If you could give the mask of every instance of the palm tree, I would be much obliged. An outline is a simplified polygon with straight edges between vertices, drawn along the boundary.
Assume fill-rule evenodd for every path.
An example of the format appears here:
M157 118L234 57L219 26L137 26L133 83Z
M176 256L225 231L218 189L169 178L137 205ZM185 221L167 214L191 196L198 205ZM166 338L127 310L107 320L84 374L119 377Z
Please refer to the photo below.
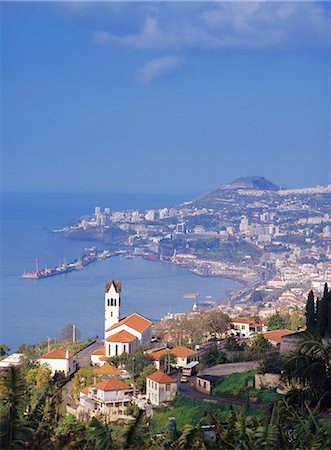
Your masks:
M203 431L199 423L197 426L189 425L185 425L183 431L181 435L178 439L172 446L172 447L180 449L197 449L201 450L206 448L204 442L204 436Z
M287 397L290 403L300 405L303 410L305 401L317 411L323 411L331 407L331 372L330 347L325 344L318 335L307 332L303 334L302 342L298 350L288 357L285 361L283 379L287 380L293 386Z
M139 410L137 414L126 426L123 430L121 435L118 440L118 448L128 449L132 448L136 449L144 446L144 414L143 410Z
M91 428L90 437L90 441L86 447L96 450L111 450L117 448L112 438L112 430L111 426L107 424L103 425L98 419L94 418L90 421L89 427Z
M15 367L10 367L3 378L2 392L3 392L2 399L3 405L0 419L1 423L1 444L2 448L11 449L24 447L27 443L31 441L31 429L25 416L25 413L27 409L27 396L26 387L23 376L19 368Z

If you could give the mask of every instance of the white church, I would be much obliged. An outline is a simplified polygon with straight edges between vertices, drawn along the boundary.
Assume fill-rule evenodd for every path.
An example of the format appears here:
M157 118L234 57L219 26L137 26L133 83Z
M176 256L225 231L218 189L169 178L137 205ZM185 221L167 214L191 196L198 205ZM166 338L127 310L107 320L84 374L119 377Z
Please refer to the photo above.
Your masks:
M136 312L129 315L121 319L120 317L121 297L121 282L117 280L106 281L105 288L105 328L104 347L96 350L91 355L92 364L96 364L103 365L109 357L118 356L125 352L130 354L141 344L149 345L151 341L152 329L152 322L148 319Z

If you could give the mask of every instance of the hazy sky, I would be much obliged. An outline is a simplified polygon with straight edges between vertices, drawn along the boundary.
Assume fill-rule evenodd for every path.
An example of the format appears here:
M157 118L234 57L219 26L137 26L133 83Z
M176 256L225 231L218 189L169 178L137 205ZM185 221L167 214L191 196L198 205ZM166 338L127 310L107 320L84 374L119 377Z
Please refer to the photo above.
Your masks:
M3 187L10 188L136 189L205 191L243 175L263 175L280 185L290 187L330 183L330 3L278 2L124 3L27 3L2 3L2 63Z

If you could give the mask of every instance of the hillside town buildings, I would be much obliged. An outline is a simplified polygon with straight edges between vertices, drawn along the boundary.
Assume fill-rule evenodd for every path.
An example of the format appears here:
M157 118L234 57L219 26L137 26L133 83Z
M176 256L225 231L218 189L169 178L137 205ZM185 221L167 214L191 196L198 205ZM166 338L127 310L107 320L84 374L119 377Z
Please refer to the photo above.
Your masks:
M98 206L92 215L83 217L77 224L56 231L68 237L89 237L99 239L110 239L114 243L112 251L120 252L128 257L143 257L150 260L179 265L199 275L228 277L245 283L244 287L229 294L227 299L232 311L237 307L252 313L254 308L276 310L280 307L302 308L302 297L296 296L296 300L281 298L282 294L293 289L303 289L303 299L312 285L318 294L322 291L325 280L330 279L331 271L331 185L299 189L281 189L262 177L242 177L240 182L234 182L194 199L173 207L144 210L130 210L118 211ZM122 351L128 347L134 348L139 341L140 337L126 329L131 336L124 333L113 337L114 341L107 350L107 355ZM252 300L257 290L261 293L259 301ZM100 258L112 256L112 252L100 254ZM107 337L113 334L111 329Z

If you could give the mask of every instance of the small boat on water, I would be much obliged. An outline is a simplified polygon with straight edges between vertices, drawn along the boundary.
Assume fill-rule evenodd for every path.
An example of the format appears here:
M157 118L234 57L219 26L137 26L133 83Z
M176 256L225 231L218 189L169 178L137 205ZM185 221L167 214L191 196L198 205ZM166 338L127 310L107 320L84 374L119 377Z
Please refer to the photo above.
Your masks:
M187 293L183 295L183 298L186 299L196 299L199 295L199 293Z

